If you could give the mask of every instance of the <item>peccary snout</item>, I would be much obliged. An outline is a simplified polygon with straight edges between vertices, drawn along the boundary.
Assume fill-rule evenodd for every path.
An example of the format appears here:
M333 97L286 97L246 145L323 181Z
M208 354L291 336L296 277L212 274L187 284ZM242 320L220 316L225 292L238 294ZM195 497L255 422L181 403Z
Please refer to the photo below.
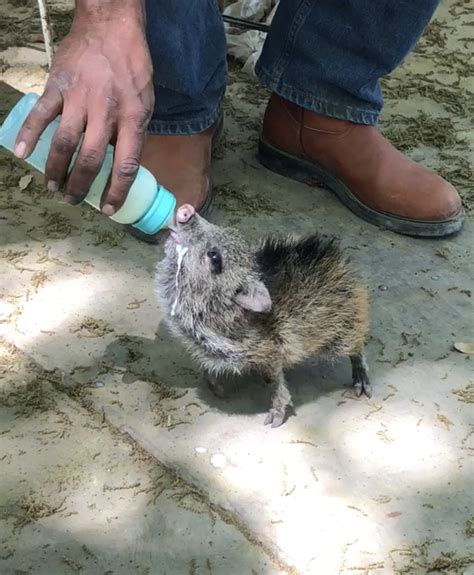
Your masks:
M183 204L177 211L176 218L178 223L181 224L185 224L189 222L193 217L195 213L195 211L194 207L189 204Z

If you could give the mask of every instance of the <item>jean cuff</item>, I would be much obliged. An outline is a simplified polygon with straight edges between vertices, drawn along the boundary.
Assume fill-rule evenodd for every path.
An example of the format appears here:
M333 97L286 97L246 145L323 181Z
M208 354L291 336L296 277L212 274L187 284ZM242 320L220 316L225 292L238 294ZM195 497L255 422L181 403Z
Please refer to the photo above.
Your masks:
M341 101L337 102L342 99L336 95L331 95L325 90L316 88L313 92L304 91L289 85L281 80L276 81L269 72L257 64L255 70L257 76L262 84L281 97L301 107L323 115L360 124L369 125L376 125L380 114L380 110L360 107Z
M221 113L222 105L222 101L221 99L211 113L193 118L170 120L161 120L155 117L150 120L147 130L148 133L153 135L189 135L203 132L214 124L218 119Z

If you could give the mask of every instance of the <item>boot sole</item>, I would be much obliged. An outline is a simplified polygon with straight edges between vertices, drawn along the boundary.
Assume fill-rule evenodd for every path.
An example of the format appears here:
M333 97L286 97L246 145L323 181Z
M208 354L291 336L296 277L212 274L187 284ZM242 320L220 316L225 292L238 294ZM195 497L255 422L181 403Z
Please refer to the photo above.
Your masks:
M362 219L382 229L410 236L432 238L448 236L459 232L463 225L465 217L462 210L457 214L446 220L440 221L423 221L404 218L373 209L361 202L341 180L316 162L290 155L280 150L260 139L259 145L258 158L262 165L272 171L289 178L311 185L323 184L331 190L347 208Z

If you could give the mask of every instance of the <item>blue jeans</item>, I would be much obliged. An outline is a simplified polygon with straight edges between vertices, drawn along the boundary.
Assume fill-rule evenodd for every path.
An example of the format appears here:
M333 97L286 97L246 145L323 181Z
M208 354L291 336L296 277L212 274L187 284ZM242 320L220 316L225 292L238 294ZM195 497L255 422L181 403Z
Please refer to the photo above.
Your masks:
M300 106L325 115L367 125L375 125L383 105L379 79L398 66L414 46L434 13L440 0L281 0L256 68L257 77L268 88L282 97ZM223 24L216 0L146 0L148 41L154 66L155 108L149 127L150 133L169 134L189 134L203 131L214 123L219 115L226 82L226 44Z

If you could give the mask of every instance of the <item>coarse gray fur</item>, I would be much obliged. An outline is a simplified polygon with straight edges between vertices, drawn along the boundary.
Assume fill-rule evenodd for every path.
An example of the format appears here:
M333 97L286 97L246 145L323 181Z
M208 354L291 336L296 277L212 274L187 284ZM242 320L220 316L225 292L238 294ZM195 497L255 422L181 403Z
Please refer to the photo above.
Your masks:
M271 388L272 405L265 422L275 427L282 424L292 406L283 370L317 354L328 357L349 356L353 369L353 384L357 395L371 395L368 371L363 354L368 332L368 295L366 289L353 273L346 259L333 240L324 239L317 235L301 238L290 236L264 239L252 246L236 229L217 227L195 214L186 224L179 224L166 244L164 260L157 266L156 291L168 325L174 335L182 341L209 377L211 386L218 395L221 391L218 377L226 373L242 374L256 369ZM177 245L188 248L177 277ZM175 315L171 311L176 300Z

